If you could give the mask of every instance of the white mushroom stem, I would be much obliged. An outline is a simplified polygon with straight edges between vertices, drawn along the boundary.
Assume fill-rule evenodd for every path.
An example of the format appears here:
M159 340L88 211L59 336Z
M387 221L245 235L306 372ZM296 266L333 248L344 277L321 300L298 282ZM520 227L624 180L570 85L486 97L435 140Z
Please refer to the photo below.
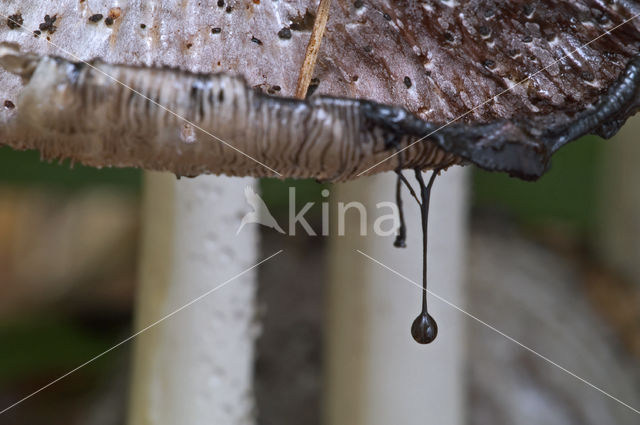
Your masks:
M465 362L465 316L429 294L429 310L441 329L435 341L426 346L419 346L411 336L410 327L421 307L421 259L422 239L419 208L405 190L405 212L407 223L407 249L393 248L393 237L383 238L377 236L357 237L360 228L357 210L349 211L346 221L347 237L334 236L331 241L330 283L328 313L326 364L325 425L379 425L388 424L421 425L426 423L460 425L465 423ZM467 205L466 198L467 178L463 169L452 169L437 179L433 190L431 215L429 225L429 290L464 309L464 274ZM371 215L379 201L392 201L396 177L389 173L336 186L334 192L338 202L361 201ZM361 251L411 279L414 285L355 251Z
M252 183L251 179L227 178L207 176L178 180L172 175L148 173L145 180L144 221L141 273L136 322L137 329L141 329L181 308L209 291L214 291L136 338L129 425L213 424L244 425L253 423L252 372L256 331L254 321L255 269L229 282L218 289L214 289L256 263L257 237L254 226L247 226L236 236L240 216L245 212L244 187Z
M640 170L637 166L637 161L640 156L640 147L637 136L640 126L640 118L635 117L630 119L615 137L615 143L610 143L603 151L603 161L604 167L600 184L601 191L600 196L598 236L596 247L608 265L627 278L637 281L640 276L640 216L640 193L636 185L640 178Z

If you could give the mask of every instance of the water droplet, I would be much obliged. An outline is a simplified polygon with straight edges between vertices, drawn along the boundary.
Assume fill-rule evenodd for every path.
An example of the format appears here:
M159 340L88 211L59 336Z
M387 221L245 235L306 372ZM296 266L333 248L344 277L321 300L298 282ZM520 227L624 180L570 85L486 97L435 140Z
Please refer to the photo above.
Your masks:
M428 344L434 341L438 332L438 327L436 322L431 315L426 312L422 312L413 322L411 328L411 334L414 340L420 344Z

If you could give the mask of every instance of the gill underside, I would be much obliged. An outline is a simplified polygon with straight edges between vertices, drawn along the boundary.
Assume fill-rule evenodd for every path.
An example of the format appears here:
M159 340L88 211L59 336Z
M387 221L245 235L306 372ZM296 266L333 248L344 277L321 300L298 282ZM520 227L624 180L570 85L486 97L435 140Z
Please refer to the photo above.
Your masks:
M547 170L552 154L569 142L589 132L611 137L638 107L638 86L640 82L640 58L636 56L630 60L616 82L593 104L579 111L497 120L484 123L472 123L461 120L438 123L426 122L400 107L384 105L369 101L325 96L299 100L271 96L251 90L240 77L221 74L204 75L163 68L141 68L100 63L76 64L57 58L22 55L5 47L0 57L0 65L23 76L25 85L17 105L15 119L0 131L1 143L20 149L38 149L46 159L67 158L92 166L129 166L173 172L178 175L223 174L238 176L275 176L335 181L351 180L359 176L402 168L419 169L444 168L455 164L472 163L489 170L502 171L526 179L537 179Z

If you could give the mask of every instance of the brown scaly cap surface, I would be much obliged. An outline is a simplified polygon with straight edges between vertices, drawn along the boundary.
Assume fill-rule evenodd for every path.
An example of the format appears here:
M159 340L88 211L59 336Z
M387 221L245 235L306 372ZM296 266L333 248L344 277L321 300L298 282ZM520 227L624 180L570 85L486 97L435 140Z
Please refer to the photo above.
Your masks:
M528 77L529 81L465 117L465 121L472 122L563 112L574 112L597 100L618 77L629 61L638 51L640 43L640 18L618 28L585 47L581 47L640 12L638 2L612 1L456 1L394 2L389 8L381 2L366 2L358 9L350 2L337 2L330 19L318 69L319 93L370 98L386 104L400 104L427 121L444 122L455 118ZM411 88L406 88L404 76L411 78Z
M390 123L375 114L376 125L387 126L390 133L407 133L413 141L477 107L457 122L405 151L409 158L422 158L426 161L407 165L429 167L440 166L425 159L457 157L488 169L506 171L524 178L536 178L545 171L551 154L565 143L592 131L610 137L636 108L637 70L633 59L639 51L640 33L637 19L615 28L640 12L640 6L630 1L539 1L535 2L443 1L405 2L333 1L332 8L313 83L317 94L368 99L405 108L427 122ZM177 10L166 1L133 1L110 26L90 22L88 18L99 11L90 11L85 3L60 0L53 4L24 5L17 1L4 2L0 11L9 16L19 11L26 27L36 29L45 15L56 16L56 32L48 35L52 42L86 59L101 57L112 63L168 65L199 72L223 72L243 75L251 86L276 95L292 95L317 4L313 2L226 2L224 7L208 4L183 4ZM1 26L0 40L16 41L27 50L70 57L29 33ZM7 100L15 100L22 89L19 79L1 73L0 84L7 89ZM0 121L8 122L19 113L19 108L0 112ZM190 164L200 172L221 172L220 168L199 164ZM396 167L398 158L379 166L368 173ZM527 78L531 78L487 104L482 103ZM132 161L114 160L103 165L128 166ZM0 140L15 146L10 137L0 131ZM588 45L583 46L611 29L611 33ZM387 147L390 155L398 148L391 143ZM446 150L450 155L434 154L432 150ZM173 151L180 151L179 139Z
M640 13L638 2L620 1L453 1L395 2L391 5L377 2L338 2L341 13L333 14L328 27L339 30L328 31L318 68L319 93L347 93L355 97L367 97L374 92L378 102L401 104L424 120L443 124L463 115L460 121L469 124L506 119L525 131L517 137L494 135L490 141L472 138L467 142L440 143L441 147L487 169L505 171L526 178L538 178L546 169L550 155L564 144L584 134L595 132L607 137L612 135L635 109L637 82L628 82L625 88L612 89L638 52L640 44L640 17L618 26ZM585 119L586 111L596 104L624 94L628 97L624 105L610 106L595 119ZM511 153L497 155L506 143ZM489 100L498 93L504 93L495 100Z

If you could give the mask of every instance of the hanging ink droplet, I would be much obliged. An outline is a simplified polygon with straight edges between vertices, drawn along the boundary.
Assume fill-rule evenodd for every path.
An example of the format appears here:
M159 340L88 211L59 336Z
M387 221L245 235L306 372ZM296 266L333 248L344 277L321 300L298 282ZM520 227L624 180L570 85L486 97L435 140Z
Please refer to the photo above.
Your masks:
M428 344L435 340L438 332L438 327L436 322L431 315L424 311L413 321L411 328L411 334L414 340L420 344Z
M427 297L427 258L428 236L428 219L431 190L434 182L439 170L434 170L427 185L424 182L421 170L416 167L415 175L420 187L421 201L420 205L423 239L423 247L422 290L422 309L420 314L413 322L411 328L411 333L415 341L421 344L428 344L435 340L438 332L437 322L428 314Z

